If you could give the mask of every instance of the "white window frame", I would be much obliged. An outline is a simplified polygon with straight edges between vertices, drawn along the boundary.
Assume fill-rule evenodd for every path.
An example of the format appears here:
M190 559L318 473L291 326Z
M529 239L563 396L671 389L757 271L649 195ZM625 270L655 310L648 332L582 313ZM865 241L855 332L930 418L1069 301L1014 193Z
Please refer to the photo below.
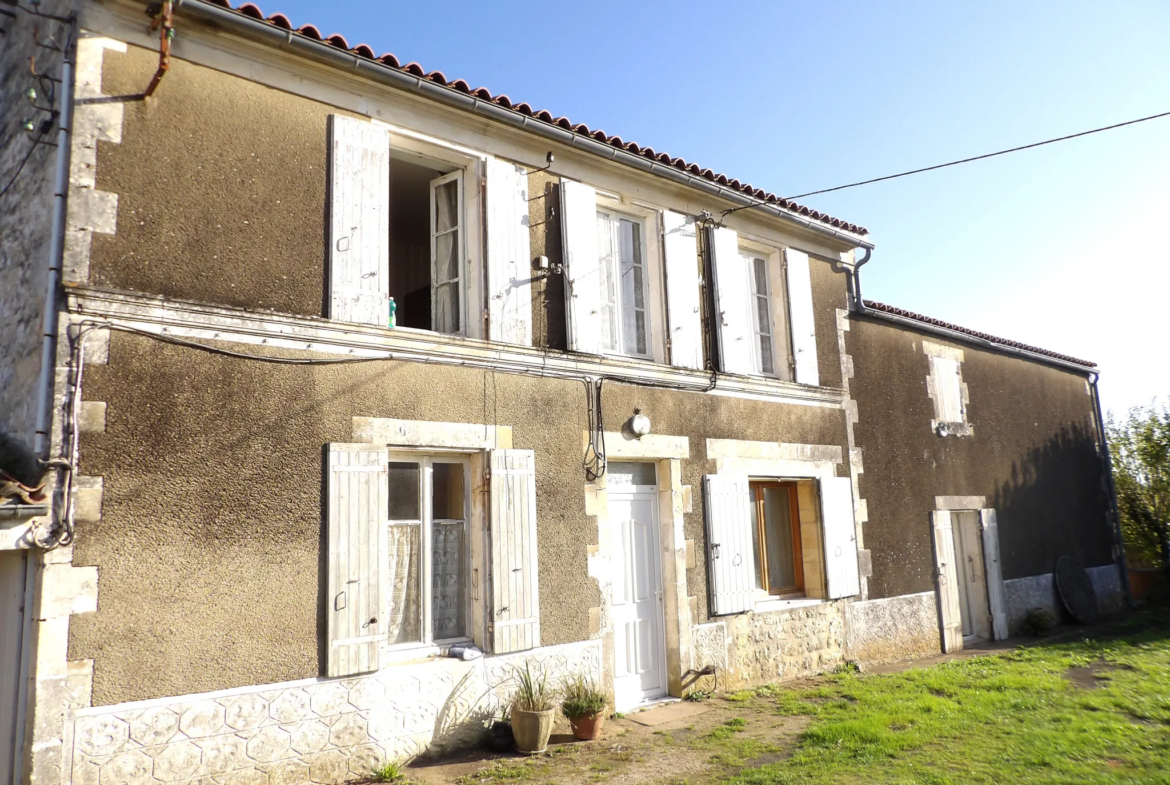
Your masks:
M778 369L782 365L778 361L776 349L776 335L774 309L774 288L771 267L767 256L741 246L739 255L745 264L745 273L748 278L748 286L749 300L747 304L752 320L754 341L753 352L756 373L762 376L779 377ZM764 356L760 338L768 336L771 347L771 359L772 371L764 370ZM763 261L765 291L761 293L756 291L755 261ZM761 325L756 300L762 297L767 301L767 325Z
M459 303L457 316L460 329L448 334L466 336L468 332L468 319L467 282L471 267L467 253L466 229L468 224L464 193L465 189L465 174L463 169L456 169L451 172L431 180L429 187L429 223L431 270L431 332L441 332L436 329L438 294L438 287L452 282L457 284ZM438 242L436 196L438 188L450 182L455 182L457 191L456 226L444 233L457 232L458 258L456 277L447 281L439 281L437 252Z
M472 489L471 456L463 453L406 450L390 447L388 455L388 463L417 463L420 467L420 517L422 558L419 590L421 618L420 623L421 641L384 645L382 651L393 662L395 654L436 653L439 648L472 642L474 625L472 576L477 566L473 563L472 532ZM439 640L433 637L432 588L433 557L432 510L433 465L437 463L459 464L463 468L464 491L464 558L467 568L465 602L465 635ZM395 520L388 520L387 525L394 525Z
M770 374L762 373L758 335L752 334L757 339L753 352L757 374L763 377L788 381L794 380L791 329L788 317L787 273L784 266L782 249L737 231L740 258L750 255L765 259L768 276L772 338L774 372ZM747 267L745 259L744 274L748 276L748 293L754 290L752 271ZM748 306L755 305L749 301ZM753 325L755 319L753 310Z
M799 591L776 594L771 593L766 587L756 586L754 594L755 611L773 610L824 603L828 600L808 596L808 575L803 578L804 584ZM802 476L766 476L753 474L748 476L749 486L758 483L799 483L812 483L815 489L817 510L820 509L822 492L820 479L816 477ZM816 550L817 558L820 563L821 579L823 584L826 567L823 541L819 536L812 547ZM811 547L801 531L801 551L798 557L803 561L805 551ZM761 554L757 551L752 556L758 560ZM820 534L821 523L818 519L817 524L818 534ZM762 547L762 543L756 542L756 547ZM802 525L798 520L797 525Z
M390 125L390 165L392 178L395 159L432 167L435 162L452 166L463 175L460 188L461 252L461 330L453 335L479 339L484 338L484 319L476 317L484 310L481 305L484 301L483 276L486 262L483 250L483 182L485 175L487 154L430 137L412 133ZM417 328L395 327L410 333L435 333L433 329L425 330ZM431 274L434 281L433 226L429 226L431 237ZM434 325L434 295L432 289L432 329ZM429 221L433 224L433 205L427 210L431 215ZM454 171L443 176L451 177ZM433 193L428 196L433 200Z
M664 339L666 332L666 312L663 258L661 235L662 229L658 210L632 203L618 195L597 190L596 211L639 222L642 228L641 239L647 325L647 352L643 354L628 353L623 350L621 337L620 284L618 288L618 318L619 340L617 350L601 349L604 356L640 359L665 364L667 360Z

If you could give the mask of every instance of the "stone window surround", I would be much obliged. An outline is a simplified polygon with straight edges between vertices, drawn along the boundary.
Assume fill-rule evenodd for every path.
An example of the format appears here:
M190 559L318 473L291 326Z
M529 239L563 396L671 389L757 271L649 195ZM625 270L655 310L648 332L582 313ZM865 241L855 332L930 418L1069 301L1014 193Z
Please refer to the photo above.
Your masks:
M835 445L814 445L759 441L708 438L707 442L707 460L714 460L717 474L742 474L753 478L819 480L837 476L836 467L844 462L842 447ZM788 598L776 597L759 590L755 600L753 613L783 612L814 606L833 601L809 596ZM818 537L817 558L820 562L820 582L824 581L824 554ZM821 523L818 517L817 527L819 533Z
M969 401L968 385L962 380L962 365L964 358L964 350L923 339L922 349L928 360L930 370L926 378L927 393L932 402L935 416L931 421L931 432L939 436L972 436L974 432L973 426L969 423L967 408ZM945 422L938 419L941 414L939 380L936 375L935 363L928 359L936 357L953 361L959 366L960 382L960 395L963 406L963 423Z

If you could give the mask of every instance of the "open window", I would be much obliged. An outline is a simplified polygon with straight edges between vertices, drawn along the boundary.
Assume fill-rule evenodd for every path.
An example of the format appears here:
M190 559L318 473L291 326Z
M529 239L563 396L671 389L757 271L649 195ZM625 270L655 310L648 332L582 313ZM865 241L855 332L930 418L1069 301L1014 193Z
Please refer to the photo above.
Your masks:
M753 498L755 523L753 538L756 588L774 595L803 594L805 587L800 508L796 482L755 481L750 486Z
M599 256L599 279L601 303L602 351L640 357L649 356L649 314L648 279L646 271L645 231L642 219L605 209L597 209L597 240Z
M768 261L765 255L748 249L741 249L741 256L743 260L748 283L748 298L747 309L750 314L753 338L752 351L756 372L762 375L773 376L777 375L777 366L775 341L776 331L774 325L775 320L771 278Z
M464 192L464 169L406 151L392 150L390 172L390 259L389 294L396 305L396 325L450 334L466 334L467 292L466 214Z

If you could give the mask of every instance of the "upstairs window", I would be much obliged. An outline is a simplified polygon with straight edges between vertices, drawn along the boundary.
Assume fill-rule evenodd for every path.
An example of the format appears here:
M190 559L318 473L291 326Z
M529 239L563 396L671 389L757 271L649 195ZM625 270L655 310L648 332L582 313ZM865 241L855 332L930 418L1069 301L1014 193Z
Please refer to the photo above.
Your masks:
M752 326L755 340L753 345L755 364L757 373L770 376L776 375L776 366L774 346L773 305L767 260L759 254L741 251L749 283L749 298L748 309L752 319Z
M934 416L931 422L931 428L938 436L973 436L973 427L968 419L968 388L962 377L963 350L931 341L923 341L923 351L928 357L929 373L926 379L927 394L932 399Z
M648 298L642 222L636 218L609 211L597 210L597 241L599 257L599 278L601 303L602 347L604 351L642 357L648 356Z

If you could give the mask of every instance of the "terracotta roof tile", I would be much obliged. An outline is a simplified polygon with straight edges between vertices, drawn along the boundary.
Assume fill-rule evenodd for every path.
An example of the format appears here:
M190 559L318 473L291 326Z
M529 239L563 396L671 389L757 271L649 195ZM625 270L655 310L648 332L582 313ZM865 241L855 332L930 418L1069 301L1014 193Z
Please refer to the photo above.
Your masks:
M566 117L555 117L546 110L535 110L527 103L516 104L505 94L493 95L487 88L481 87L472 92L464 80L451 81L440 71L426 72L420 64L412 62L404 65L391 53L375 56L371 47L362 43L352 48L340 33L324 36L315 25L307 24L295 29L295 33L317 41L323 41L359 56L454 89L548 123L647 158L711 180L787 210L793 211L835 228L859 235L868 235L866 228L796 204L786 199L684 160L622 139L581 123L574 123ZM249 2L233 7L228 0L205 0L213 4L288 31L293 32L292 24L287 16L277 13L265 18L259 6Z
M949 323L900 308L872 301L867 300L864 305L870 309L898 316L925 324L935 326L997 344L1060 360L1087 368L1097 368L1096 363L1047 350L1015 341L998 337Z

